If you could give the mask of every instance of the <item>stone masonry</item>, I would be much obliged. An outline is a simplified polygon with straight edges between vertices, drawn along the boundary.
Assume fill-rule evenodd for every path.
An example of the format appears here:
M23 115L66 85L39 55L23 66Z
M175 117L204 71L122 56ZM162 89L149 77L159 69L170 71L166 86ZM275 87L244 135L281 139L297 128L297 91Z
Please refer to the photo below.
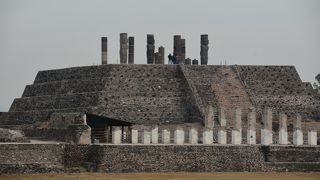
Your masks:
M229 137L231 134L232 121L234 114L231 109L240 108L242 112L241 118L243 143L247 141L246 133L248 122L247 114L250 107L255 107L257 111L257 139L260 139L260 130L262 126L261 112L262 105L270 107L276 116L280 110L288 113L288 125L292 124L294 117L289 113L293 112L301 114L303 127L319 129L318 121L320 116L318 95L309 88L308 84L301 81L294 67L288 66L215 66L209 65L205 66L183 65L106 65L102 66L94 66L78 67L45 71L39 71L33 84L27 85L21 98L15 99L8 113L3 113L0 117L0 127L14 127L22 129L37 127L43 127L50 119L53 113L86 113L118 119L124 121L142 125L200 123L204 124L207 116L207 108L211 107L215 109L222 107L226 108L225 115L227 122L226 129ZM218 124L218 119L214 118L214 124ZM280 136L274 136L277 140ZM267 98L261 96L263 93ZM292 132L292 128L287 130ZM217 135L213 134L216 139Z
M278 171L319 171L320 165L319 146L309 147L311 146L272 146L268 147L260 146L229 146L195 145L189 146L183 145L154 145L150 146L142 145L78 145L56 144L6 144L0 146L0 174L17 173L37 173L60 172L78 172L84 170L94 172L172 172L180 171L197 172L220 172L237 171L241 172Z

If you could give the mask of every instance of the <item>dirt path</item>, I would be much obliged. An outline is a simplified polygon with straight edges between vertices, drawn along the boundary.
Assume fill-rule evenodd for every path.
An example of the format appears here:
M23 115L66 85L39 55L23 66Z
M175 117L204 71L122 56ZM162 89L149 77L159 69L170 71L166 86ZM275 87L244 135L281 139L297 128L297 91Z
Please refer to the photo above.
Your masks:
M0 179L13 180L13 179L28 180L40 180L44 179L53 180L59 180L63 179L74 180L85 180L89 179L100 180L129 180L158 180L162 179L183 180L212 180L210 179L219 180L230 180L234 179L239 180L320 180L320 173L300 173L296 172L280 173L227 173L222 173L124 173L118 174L96 173L89 173L67 174L31 174L0 176Z

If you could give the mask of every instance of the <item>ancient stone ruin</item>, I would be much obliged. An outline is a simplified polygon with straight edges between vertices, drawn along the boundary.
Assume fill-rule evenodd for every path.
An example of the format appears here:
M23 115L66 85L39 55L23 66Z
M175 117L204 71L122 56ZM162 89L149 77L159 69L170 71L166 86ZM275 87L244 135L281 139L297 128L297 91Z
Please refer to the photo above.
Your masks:
M45 145L3 145L0 149L4 154L19 153L19 149L47 148L46 153L31 154L36 158L49 155L56 158L50 161L63 166L94 165L95 170L110 172L145 171L150 167L150 171L250 171L293 170L297 171L320 170L319 140L320 118L320 96L312 87L310 83L302 82L294 66L212 65L208 65L208 35L201 35L201 49L200 66L198 60L185 57L185 40L178 35L174 37L174 53L180 64L165 64L165 53L162 45L156 53L153 34L147 35L147 65L134 65L134 38L120 33L120 64L107 64L107 38L102 38L102 65L39 71L32 85L27 85L21 97L14 100L8 112L0 114L0 128L20 130L30 139L42 138L41 139L68 143L64 145L55 146ZM10 165L0 165L0 170L11 172ZM10 161L9 156L0 156L0 161ZM152 162L155 166L148 166L147 162ZM120 160L113 157L127 157ZM244 159L239 157L240 151ZM197 157L192 156L196 151ZM21 157L22 162L28 163ZM80 151L83 155L79 156Z

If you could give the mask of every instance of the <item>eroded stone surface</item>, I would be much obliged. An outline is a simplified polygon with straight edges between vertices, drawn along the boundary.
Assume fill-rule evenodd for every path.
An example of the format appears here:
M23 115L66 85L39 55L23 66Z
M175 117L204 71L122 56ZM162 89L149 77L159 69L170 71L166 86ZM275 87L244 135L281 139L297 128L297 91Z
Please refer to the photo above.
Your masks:
M24 133L22 131L18 130L12 130L8 129L0 128L0 142L30 142L27 137L25 137Z

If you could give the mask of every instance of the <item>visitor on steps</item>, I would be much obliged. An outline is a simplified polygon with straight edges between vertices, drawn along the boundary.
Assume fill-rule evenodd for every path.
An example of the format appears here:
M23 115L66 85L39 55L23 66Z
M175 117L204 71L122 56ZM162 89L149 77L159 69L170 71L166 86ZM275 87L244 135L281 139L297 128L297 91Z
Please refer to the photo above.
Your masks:
M172 56L172 60L173 64L178 64L175 56Z
M171 52L168 56L168 64L173 64L173 55L172 57Z

